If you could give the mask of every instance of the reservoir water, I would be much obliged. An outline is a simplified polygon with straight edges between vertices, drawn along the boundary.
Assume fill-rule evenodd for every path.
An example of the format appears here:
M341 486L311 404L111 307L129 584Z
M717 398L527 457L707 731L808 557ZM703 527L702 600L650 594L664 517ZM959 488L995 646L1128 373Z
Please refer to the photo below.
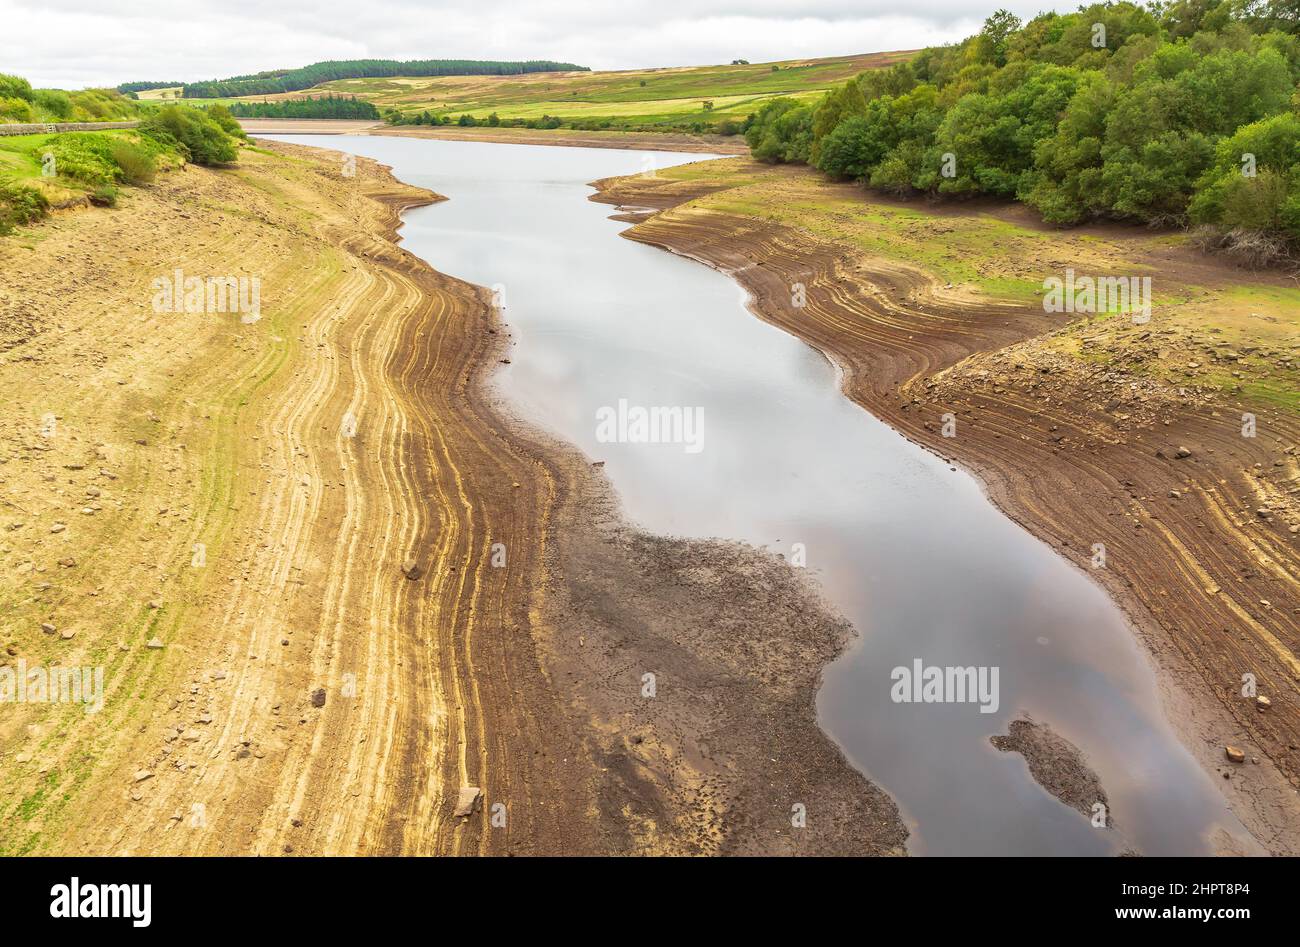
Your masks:
M805 563L829 599L861 633L847 653L827 668L818 701L819 722L857 767L896 799L912 831L909 847L914 854L1207 854L1215 831L1228 832L1248 851L1260 851L1163 718L1154 674L1120 611L1092 581L995 509L974 479L911 443L841 395L836 369L818 351L752 316L736 282L697 263L621 238L610 207L588 201L591 180L699 160L698 155L374 137L267 136L367 156L393 167L397 177L450 198L406 213L403 246L445 273L497 289L515 343L495 382L520 414L602 461L630 520L652 533L742 540ZM1108 793L1113 829L1100 828L1038 787L1020 755L997 751L988 740L1024 713L1049 724L1084 752ZM997 668L996 702L898 703L892 671L924 666ZM698 443L619 443L602 438L598 418L617 413L624 408L673 407L698 423Z

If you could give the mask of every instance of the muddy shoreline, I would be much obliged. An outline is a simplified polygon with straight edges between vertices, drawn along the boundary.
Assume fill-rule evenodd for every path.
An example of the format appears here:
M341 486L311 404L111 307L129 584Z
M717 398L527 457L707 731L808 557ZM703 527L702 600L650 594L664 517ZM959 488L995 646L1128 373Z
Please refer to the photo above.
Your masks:
M836 853L901 853L906 835L892 802L854 770L816 726L813 702L821 666L846 644L850 631L783 562L758 550L647 537L625 527L599 467L506 415L488 378L509 339L484 289L440 274L399 246L401 212L440 199L362 158L346 176L335 152L270 142L229 170L187 169L125 193L117 211L61 211L26 236L0 241L0 374L26 395L0 411L2 593L14 603L0 661L61 664L105 654L105 705L99 715L65 704L25 704L0 714L0 849L9 854L308 855ZM263 283L261 318L244 322L228 313L158 314L150 279L174 272L255 274ZM482 792L468 816L455 813L467 786ZM654 698L641 696L647 671L659 681ZM806 807L807 829L793 824L794 805Z
M1099 395L1099 381L1032 347L1062 324L1026 307L975 303L916 269L877 259L782 225L688 206L692 198L721 189L716 182L677 182L630 176L595 182L594 201L617 206L617 218L636 223L623 236L697 260L732 276L748 292L753 313L818 348L839 367L846 395L916 443L975 474L1002 511L1101 583L1123 609L1156 668L1167 718L1252 834L1274 854L1300 853L1300 808L1297 804L1300 728L1294 660L1282 642L1296 641L1299 611L1294 552L1287 552L1286 521L1277 524L1274 570L1260 569L1257 538L1219 508L1227 483L1247 491L1254 472L1278 465L1293 477L1300 424L1264 407L1258 409L1274 428L1267 439L1242 442L1228 404L1176 403L1166 391L1145 425L1117 425L1116 408ZM1265 715L1236 694L1243 668L1253 672L1277 711ZM1224 760L1223 746L1236 740L1260 763L1240 768ZM1091 569L1092 546L1100 541L1108 547L1109 568ZM808 308L791 310L790 285L806 285ZM941 437L942 416L951 413L963 430L957 438ZM1160 507L1173 490L1179 494L1178 521ZM1193 444L1195 462L1175 458L1175 444ZM1114 378L1104 388L1122 396L1129 379Z
M486 433L524 463L508 482L498 476L477 502L512 510L507 572L520 579L502 592L500 618L477 634L477 651L461 669L475 680L484 744L484 811L458 827L457 851L523 854L904 854L907 832L892 801L856 771L816 724L814 703L822 668L850 643L853 630L824 603L808 579L771 554L737 544L687 541L645 534L624 524L608 479L587 457L520 421L492 389L490 374L508 348L510 332L488 301L488 291L440 274L401 249L384 264L478 303L460 314L465 373L432 396L465 403L467 438L479 442ZM531 814L527 838L492 830L491 803L504 799L510 813ZM431 201L387 198L386 238L398 240L399 210ZM467 549L459 571L481 570L488 548ZM508 669L500 683L482 670L492 665ZM409 335L413 362L426 341ZM645 673L654 674L655 694L647 697ZM807 819L795 825L795 806L803 807ZM446 429L451 450L461 434ZM413 394L425 386L408 377Z

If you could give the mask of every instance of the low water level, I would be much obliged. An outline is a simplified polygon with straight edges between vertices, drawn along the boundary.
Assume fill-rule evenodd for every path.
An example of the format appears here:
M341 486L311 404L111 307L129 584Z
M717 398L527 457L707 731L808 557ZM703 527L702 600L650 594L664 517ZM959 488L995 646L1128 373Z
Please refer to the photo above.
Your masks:
M607 220L612 208L587 201L593 179L697 160L693 155L369 137L283 137L287 140L355 152L392 166L398 178L436 190L451 200L407 213L403 245L443 272L504 291L505 317L516 342L497 382L518 411L603 462L632 522L656 533L742 540L793 558L801 543L809 570L862 636L827 672L818 703L820 722L854 764L895 798L912 828L911 849L916 854L1113 854L1130 847L1148 855L1206 853L1218 827L1255 848L1208 776L1195 763L1161 717L1154 674L1117 608L1090 580L993 508L975 480L909 442L841 395L836 371L817 351L751 315L735 282L701 265L618 237L625 224ZM1050 725L1085 752L1109 795L1114 831L1100 829L1035 784L1022 757L993 749L988 740L1025 712ZM891 672L920 660L925 666L997 668L997 709L969 703L896 703ZM627 406L677 406L700 424L696 443L610 443L598 437L598 411Z

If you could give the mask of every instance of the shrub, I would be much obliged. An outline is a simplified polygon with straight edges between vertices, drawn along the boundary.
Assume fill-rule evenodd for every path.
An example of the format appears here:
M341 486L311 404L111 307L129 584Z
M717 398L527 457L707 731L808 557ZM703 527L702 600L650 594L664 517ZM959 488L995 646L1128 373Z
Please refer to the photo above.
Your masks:
M149 183L154 180L157 169L155 157L147 148L133 143L123 138L118 138L111 144L111 156L121 172L122 179L127 183L137 185Z
M45 148L55 158L55 169L59 175L90 185L113 184L122 178L122 172L113 155L113 143L108 135L96 133L66 133L52 137Z
M10 233L14 226L26 224L43 217L48 211L49 203L44 194L37 189L10 181L0 180L0 235Z
M35 97L30 83L25 79L16 76L5 74L0 74L0 99L15 98L31 102Z
M175 147L189 160L197 164L211 166L232 163L237 159L237 149L231 137L214 119L197 109L182 105L171 105L160 108L142 122L139 129L141 134L162 144Z
M48 89L34 91L34 103L37 109L42 113L41 118L53 121L69 121L74 113L74 107L71 99L67 93L60 90Z
M35 121L35 113L30 102L20 97L0 97L0 122L27 123Z
M226 106L219 104L213 104L206 109L208 116L229 135L238 139L247 140L247 135L237 119Z

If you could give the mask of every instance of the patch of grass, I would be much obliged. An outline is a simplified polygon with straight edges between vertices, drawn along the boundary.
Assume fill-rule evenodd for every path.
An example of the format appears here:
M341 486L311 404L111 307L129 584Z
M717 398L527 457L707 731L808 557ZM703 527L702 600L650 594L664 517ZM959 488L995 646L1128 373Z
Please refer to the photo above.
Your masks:
M114 185L105 183L97 186L89 194L89 199L92 204L103 207L116 207L118 196L118 190Z

